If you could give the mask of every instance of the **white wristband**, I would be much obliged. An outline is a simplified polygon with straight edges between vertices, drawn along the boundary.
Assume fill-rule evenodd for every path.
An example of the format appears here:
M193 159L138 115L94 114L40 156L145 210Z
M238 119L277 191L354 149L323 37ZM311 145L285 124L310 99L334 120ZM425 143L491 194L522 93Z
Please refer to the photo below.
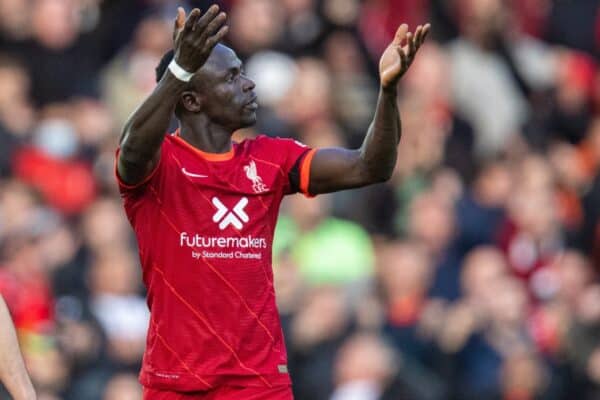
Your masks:
M187 71L177 64L175 60L173 59L170 63L168 67L168 68L173 75L179 80L185 82L189 82L194 74Z

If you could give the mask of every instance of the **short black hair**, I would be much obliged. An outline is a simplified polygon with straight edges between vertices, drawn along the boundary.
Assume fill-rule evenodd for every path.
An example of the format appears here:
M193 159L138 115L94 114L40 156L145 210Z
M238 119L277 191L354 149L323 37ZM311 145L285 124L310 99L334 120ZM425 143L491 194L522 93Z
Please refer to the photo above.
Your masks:
M174 56L174 51L175 50L171 49L163 55L158 65L155 69L156 77L156 81L157 83L161 80L167 69L169 64L173 60Z

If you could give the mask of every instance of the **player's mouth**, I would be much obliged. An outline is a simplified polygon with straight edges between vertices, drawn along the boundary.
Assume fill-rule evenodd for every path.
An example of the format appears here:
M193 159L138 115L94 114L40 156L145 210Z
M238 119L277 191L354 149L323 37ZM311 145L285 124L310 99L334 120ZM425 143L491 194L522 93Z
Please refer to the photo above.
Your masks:
M258 97L254 96L245 104L244 108L245 108L252 111L256 111L258 108L257 98Z

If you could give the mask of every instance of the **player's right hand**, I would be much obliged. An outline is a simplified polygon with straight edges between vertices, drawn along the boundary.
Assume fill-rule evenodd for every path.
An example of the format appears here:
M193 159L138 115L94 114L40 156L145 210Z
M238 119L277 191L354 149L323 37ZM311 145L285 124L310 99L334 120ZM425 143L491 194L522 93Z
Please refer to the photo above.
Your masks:
M178 8L178 15L175 21L175 27L173 35L174 42L175 60L182 68L189 72L195 72L204 65L212 50L216 45L228 32L228 27L226 23L227 16L224 12L220 12L218 5L212 5L203 15L199 9L194 8L186 18L185 12L183 8Z

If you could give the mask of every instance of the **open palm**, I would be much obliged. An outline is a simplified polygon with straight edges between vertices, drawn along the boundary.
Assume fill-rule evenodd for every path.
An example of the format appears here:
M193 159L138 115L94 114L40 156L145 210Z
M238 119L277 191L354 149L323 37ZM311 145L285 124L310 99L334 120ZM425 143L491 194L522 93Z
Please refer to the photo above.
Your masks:
M429 23L424 26L419 25L414 34L408 31L408 25L402 24L398 29L393 40L384 52L380 60L379 69L382 88L386 90L394 90L399 80L410 66L418 50L423 43L430 29ZM405 46L401 45L405 40Z

